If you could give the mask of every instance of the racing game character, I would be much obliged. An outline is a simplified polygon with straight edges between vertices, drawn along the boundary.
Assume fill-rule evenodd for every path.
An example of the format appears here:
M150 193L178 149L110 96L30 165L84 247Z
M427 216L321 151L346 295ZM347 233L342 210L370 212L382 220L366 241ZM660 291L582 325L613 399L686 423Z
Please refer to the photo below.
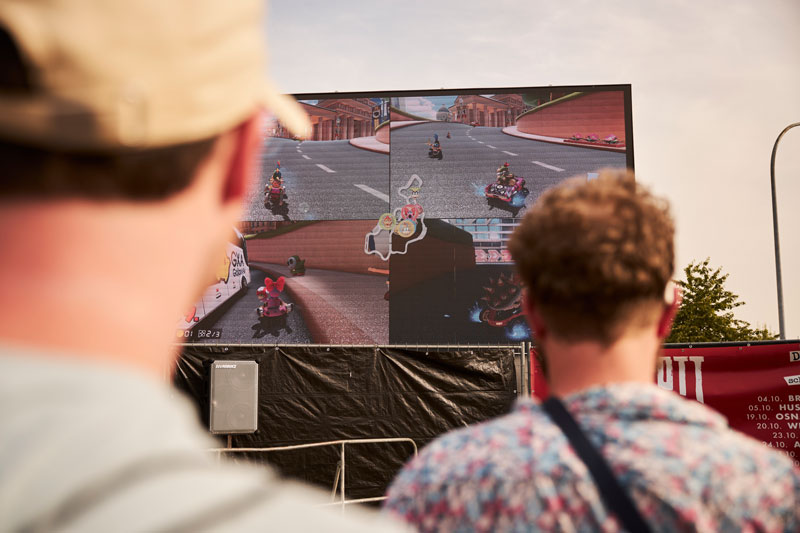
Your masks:
M503 165L498 168L496 172L497 178L497 183L505 187L513 186L515 182L514 175L510 170L508 161L503 164Z
M292 311L293 304L284 302L280 297L285 285L285 278L282 276L274 281L268 277L264 279L264 285L257 290L257 296L262 305L256 308L257 313L260 318L271 317L277 317L285 315Z
M502 272L497 278L489 277L489 287L483 287L484 295L479 299L479 304L482 309L479 316L481 321L493 327L502 327L518 325L525 327L523 308L521 283L519 276L515 273L508 275Z
M287 265L290 269L290 273L295 276L301 276L305 275L306 269L305 264L305 260L300 258L301 257L297 255L290 256L287 261Z
M280 161L278 161L277 166L264 189L264 194L265 206L283 206L285 197L285 189L283 185L282 176L280 168Z
M280 175L273 174L265 188L264 192L265 194L265 205L272 204L272 205L283 206L285 194L285 190Z
M401 212L401 220L405 220L409 219L416 222L423 212L423 208L419 203L419 199L420 187L410 187L409 203L402 207Z
M428 157L439 159L441 160L443 156L440 143L439 141L438 134L434 134L434 142L432 143L428 142L429 149L428 153Z

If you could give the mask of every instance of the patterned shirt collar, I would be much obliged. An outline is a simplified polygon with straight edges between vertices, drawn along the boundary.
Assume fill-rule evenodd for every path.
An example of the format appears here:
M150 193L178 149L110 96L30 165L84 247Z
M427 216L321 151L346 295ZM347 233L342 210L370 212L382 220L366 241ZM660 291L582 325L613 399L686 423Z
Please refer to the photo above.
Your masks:
M701 426L723 428L727 427L727 421L723 416L699 403L687 400L675 393L661 389L658 385L631 382L595 386L566 396L562 399L574 416L598 416L628 421L643 420L661 420ZM539 409L539 403L536 399L524 398L517 401L514 410L518 412L530 412Z

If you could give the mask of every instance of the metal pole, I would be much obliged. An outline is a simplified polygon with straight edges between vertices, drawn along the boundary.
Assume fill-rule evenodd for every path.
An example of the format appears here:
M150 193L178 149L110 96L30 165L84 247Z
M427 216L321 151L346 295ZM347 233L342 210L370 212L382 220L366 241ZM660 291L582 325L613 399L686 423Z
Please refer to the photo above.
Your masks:
M524 341L520 343L521 354L521 366L523 374L521 382L522 386L521 396L526 397L530 396L530 388L529 379L530 371L529 362L526 353L526 348L527 342Z
M770 170L771 186L774 241L776 270L777 291L778 297L779 327L779 335L781 340L785 340L785 330L783 298L780 252L776 193L774 169L777 149L779 143L784 134L794 127L800 126L800 122L791 124L784 128L777 138L774 144L771 157Z
M334 502L336 493L337 492L340 479L341 471L341 461L337 466L334 483L331 495L331 502Z
M341 495L342 515L345 511L345 444L343 441L341 444Z

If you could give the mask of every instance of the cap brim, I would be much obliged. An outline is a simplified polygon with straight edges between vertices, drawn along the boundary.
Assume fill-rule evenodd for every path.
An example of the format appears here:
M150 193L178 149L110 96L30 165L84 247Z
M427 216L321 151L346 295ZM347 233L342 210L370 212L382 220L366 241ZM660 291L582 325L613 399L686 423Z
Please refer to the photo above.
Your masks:
M306 113L293 97L287 95L281 94L271 82L264 80L263 99L268 111L275 115L278 120L289 130L294 134L302 138L308 138L311 130L311 123Z

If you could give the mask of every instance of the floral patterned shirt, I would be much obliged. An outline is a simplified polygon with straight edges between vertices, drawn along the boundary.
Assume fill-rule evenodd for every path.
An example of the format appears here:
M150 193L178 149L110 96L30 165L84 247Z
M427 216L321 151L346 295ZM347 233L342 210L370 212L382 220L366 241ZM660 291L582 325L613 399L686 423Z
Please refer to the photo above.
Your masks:
M800 473L787 457L742 434L728 429L726 419L703 405L652 385L629 383L590 388L562 399L594 445L600 450L654 531L800 531ZM421 531L457 532L476 531L621 531L621 525L606 508L585 465L572 450L565 437L534 399L521 399L511 413L497 419L449 433L430 444L402 470L389 489L385 511L416 526Z

